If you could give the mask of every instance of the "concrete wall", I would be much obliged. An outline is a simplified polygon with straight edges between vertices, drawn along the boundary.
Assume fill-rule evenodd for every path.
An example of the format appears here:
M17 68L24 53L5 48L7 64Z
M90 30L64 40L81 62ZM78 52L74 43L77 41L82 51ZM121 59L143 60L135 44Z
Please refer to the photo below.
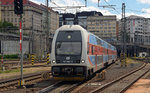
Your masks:
M5 54L20 54L20 46L19 41L14 41L16 40L12 41L14 40L9 40L5 41L1 41L1 52L3 52ZM28 55L29 51L29 42L27 41L23 41L23 53L27 53Z

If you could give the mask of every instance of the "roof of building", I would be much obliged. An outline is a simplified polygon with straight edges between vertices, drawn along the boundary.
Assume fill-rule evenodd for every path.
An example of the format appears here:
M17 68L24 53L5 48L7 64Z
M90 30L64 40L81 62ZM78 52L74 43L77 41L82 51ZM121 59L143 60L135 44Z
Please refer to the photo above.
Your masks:
M76 16L74 14L70 13L63 13L65 14L61 13L60 15L63 15L63 18L74 18Z
M100 12L94 11L82 11L84 12L79 12L75 14L77 15L70 13L62 13L59 15L63 15L63 18L74 18L80 16L93 16L97 14L97 15L102 16L104 15Z
M82 11L84 12L79 12L75 14L78 16L93 16L97 14L100 16L104 16L103 15L101 12L93 11Z
M40 9L45 10L46 6L42 4L40 4L40 5L29 0L23 0L23 4L24 6L27 5ZM14 0L0 0L2 6L3 5L14 5ZM54 12L56 11L53 11L50 7L49 10ZM56 13L58 13L57 11Z
M14 0L0 0L2 6L3 5L14 5ZM27 4L29 1L29 0L23 0L23 4ZM32 1L30 1L30 2L31 2Z

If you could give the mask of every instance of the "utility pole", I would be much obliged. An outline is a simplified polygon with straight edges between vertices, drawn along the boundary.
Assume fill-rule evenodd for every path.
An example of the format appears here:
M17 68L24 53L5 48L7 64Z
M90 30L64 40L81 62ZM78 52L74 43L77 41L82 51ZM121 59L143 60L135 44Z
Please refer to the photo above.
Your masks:
M124 62L126 65L126 59L125 61L126 57L126 27L125 29L126 24L125 11L125 3L122 3L122 27L123 37L122 42L123 40L123 48L122 46L123 49L122 50Z
M32 53L33 55L33 29L34 31L33 22L33 13L32 16L32 24L31 31L29 37L30 37L29 40L29 51L30 57Z
M32 43L32 49L31 47L32 51L31 53L33 54L34 52L34 26L33 21L34 23L33 15L32 13L32 31L31 35Z
M20 24L19 22L20 26L20 51L21 57L20 61L21 67L21 75L20 86L23 87L24 86L23 73L23 52L22 47L23 39L22 26L22 13L20 16Z
M46 9L47 7L46 16L46 22L47 28L45 33L46 35L46 52L49 53L49 28L50 30L49 25L49 19L48 6L48 1L50 0L46 0L46 7L47 5Z
M23 40L22 27L22 21L23 7L23 0L14 0L14 10L15 14L19 15L20 17L20 18L19 22L20 20L19 24L20 38L20 57L21 55L20 62L21 67L20 72L21 72L20 75L20 79L19 83L20 87L23 87L24 86L23 73L23 53L22 46Z
M4 45L5 35L2 40L4 41L1 41L1 45L2 43L1 48L1 54L2 52L1 61L1 65L2 71L5 71L4 62L4 50L3 52L4 48Z
M85 0L85 7L87 7L87 0Z

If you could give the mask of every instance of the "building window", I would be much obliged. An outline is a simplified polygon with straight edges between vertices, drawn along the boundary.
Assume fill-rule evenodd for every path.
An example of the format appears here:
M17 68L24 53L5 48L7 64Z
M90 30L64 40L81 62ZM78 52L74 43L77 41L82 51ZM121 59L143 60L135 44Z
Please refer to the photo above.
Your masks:
M5 10L4 12L4 17L5 15Z
M25 22L25 18L23 18L23 22Z
M13 12L11 12L11 16L13 16Z
M13 22L13 18L11 18L11 22Z
M9 12L7 12L7 16L9 16Z
M9 22L9 18L7 18L8 23Z
M17 22L17 18L15 18L15 22Z

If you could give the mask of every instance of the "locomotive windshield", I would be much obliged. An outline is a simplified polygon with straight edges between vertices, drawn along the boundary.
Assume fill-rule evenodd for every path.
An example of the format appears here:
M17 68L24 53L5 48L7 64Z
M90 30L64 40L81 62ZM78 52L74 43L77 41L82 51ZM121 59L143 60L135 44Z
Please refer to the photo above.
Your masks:
M56 45L56 55L81 55L81 42L57 42Z

